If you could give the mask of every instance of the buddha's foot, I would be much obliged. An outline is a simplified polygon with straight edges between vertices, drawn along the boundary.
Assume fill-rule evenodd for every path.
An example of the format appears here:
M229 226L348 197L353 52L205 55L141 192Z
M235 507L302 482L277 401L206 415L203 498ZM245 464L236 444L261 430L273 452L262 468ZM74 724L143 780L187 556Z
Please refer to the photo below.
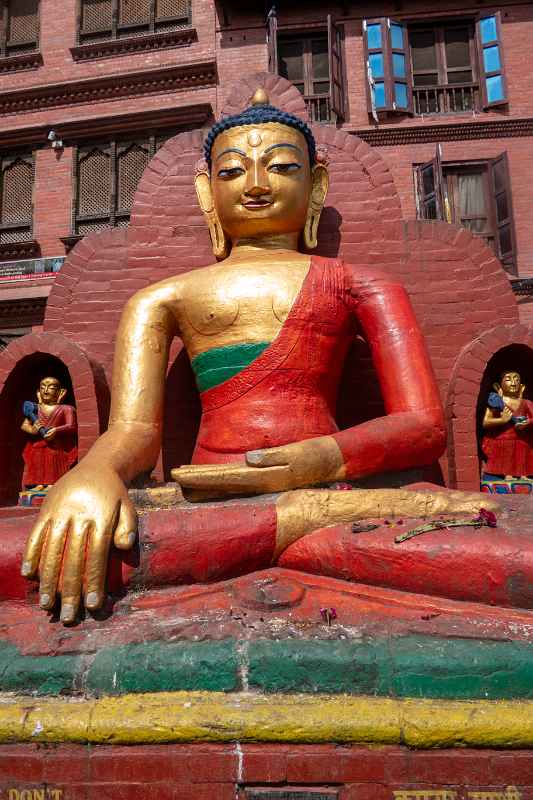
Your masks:
M305 534L320 528L361 519L392 518L396 517L424 519L441 515L478 514L481 507L498 513L499 505L485 495L451 490L433 491L410 491L402 489L387 489L340 491L311 489L290 491L280 496L276 502L277 526L276 556L292 543Z

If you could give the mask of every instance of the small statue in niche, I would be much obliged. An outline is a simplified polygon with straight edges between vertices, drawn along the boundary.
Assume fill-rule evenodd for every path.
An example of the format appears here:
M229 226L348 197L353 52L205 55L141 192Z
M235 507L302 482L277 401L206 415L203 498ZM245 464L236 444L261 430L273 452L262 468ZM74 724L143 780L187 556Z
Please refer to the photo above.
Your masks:
M30 437L23 450L24 471L23 476L23 490L20 497L21 505L36 505L41 502L48 488L63 476L77 461L77 431L76 412L73 406L61 403L67 392L56 377L45 377L40 382L37 394L37 402L24 401L23 406L24 419L21 428Z
M525 386L522 382L520 374L516 371L506 370L500 376L500 382L493 385L494 391L489 394L483 421L484 432L481 446L487 460L484 466L482 478L483 483L499 480L511 481L518 478L523 481L533 481L533 402L524 399Z

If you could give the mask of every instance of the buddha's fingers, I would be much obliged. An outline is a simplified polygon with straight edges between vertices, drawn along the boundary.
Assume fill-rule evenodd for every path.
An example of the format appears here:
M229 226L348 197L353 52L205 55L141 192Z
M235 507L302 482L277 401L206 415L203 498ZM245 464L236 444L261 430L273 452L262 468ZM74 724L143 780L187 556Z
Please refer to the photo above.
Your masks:
M135 541L137 528L137 514L132 503L128 500L122 499L121 504L118 522L115 529L114 536L114 544L118 549L125 550L130 550Z
M41 555L48 531L51 525L51 521L45 517L43 522L41 519L33 526L25 548L21 569L21 574L25 577L29 578L35 576L38 568Z
M276 556L292 542L309 532L328 525L347 523L360 519L381 519L389 517L424 518L446 514L478 514L481 508L498 512L499 506L480 493L468 493L450 490L432 491L410 491L406 489L380 489L344 491L308 489L286 492L276 500L277 528Z
M195 469L191 470L187 467L183 467L172 470L172 477L183 487L192 489L209 490L218 490L236 494L250 494L274 492L289 488L291 473L289 467L285 466L266 467L260 469L244 465L205 465L204 469L196 468L201 465L195 465Z
M85 604L88 609L93 610L100 608L103 603L105 595L105 585L109 552L116 515L106 522L98 522L92 526L89 534L87 546L86 577L86 587Z
M81 596L87 537L91 526L91 521L75 519L71 525L64 556L61 592L61 613L60 618L63 623L70 623L75 620Z
M56 597L59 575L61 568L64 548L71 523L71 519L57 519L50 522L41 560L40 575L40 606L48 610L54 605Z

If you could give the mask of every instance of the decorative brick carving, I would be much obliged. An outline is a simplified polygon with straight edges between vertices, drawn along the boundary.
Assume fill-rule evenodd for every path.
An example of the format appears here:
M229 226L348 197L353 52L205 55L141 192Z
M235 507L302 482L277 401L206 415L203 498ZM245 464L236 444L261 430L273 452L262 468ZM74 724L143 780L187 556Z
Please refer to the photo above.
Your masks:
M197 40L197 34L195 28L185 28L172 31L128 37L120 39L84 44L69 48L74 61L83 61L114 56L127 55L145 51L166 49L191 45Z
M533 117L523 118L489 120L429 125L397 127L389 126L356 130L351 133L375 147L405 145L432 142L440 142L485 139L494 139L529 136L533 136Z
M40 255L40 246L38 242L34 240L27 241L0 244L0 261L16 260L21 259L25 259L37 257Z
M216 61L206 61L199 63L169 67L84 80L36 87L6 92L0 95L0 114L16 114L26 111L35 111L47 108L88 103L104 100L164 93L204 86L210 86L216 84Z
M20 71L30 70L39 68L43 63L42 55L38 52L34 52L32 53L28 53L0 58L0 74L10 73Z
M165 129L165 127L194 126L200 127L209 122L213 113L212 107L209 103L193 104L148 111L138 111L117 115L91 117L58 124L54 128L58 136L65 142L77 142L80 137L94 137L134 131ZM0 148L5 150L11 146L20 146L30 144L46 144L50 125L44 125L0 131Z

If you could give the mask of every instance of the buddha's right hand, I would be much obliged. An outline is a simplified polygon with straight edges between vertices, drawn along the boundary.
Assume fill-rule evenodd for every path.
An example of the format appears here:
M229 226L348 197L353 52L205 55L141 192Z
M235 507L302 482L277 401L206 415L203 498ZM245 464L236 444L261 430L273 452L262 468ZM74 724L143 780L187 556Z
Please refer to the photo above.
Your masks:
M103 604L109 550L112 539L117 548L126 550L131 548L135 540L137 524L136 512L128 496L126 487L115 471L109 467L82 462L61 478L50 490L27 542L21 573L30 579L38 573L40 582L40 606L49 610L55 605L57 593L61 595L61 621L67 624L74 621L83 591L86 608L93 610L97 609Z

